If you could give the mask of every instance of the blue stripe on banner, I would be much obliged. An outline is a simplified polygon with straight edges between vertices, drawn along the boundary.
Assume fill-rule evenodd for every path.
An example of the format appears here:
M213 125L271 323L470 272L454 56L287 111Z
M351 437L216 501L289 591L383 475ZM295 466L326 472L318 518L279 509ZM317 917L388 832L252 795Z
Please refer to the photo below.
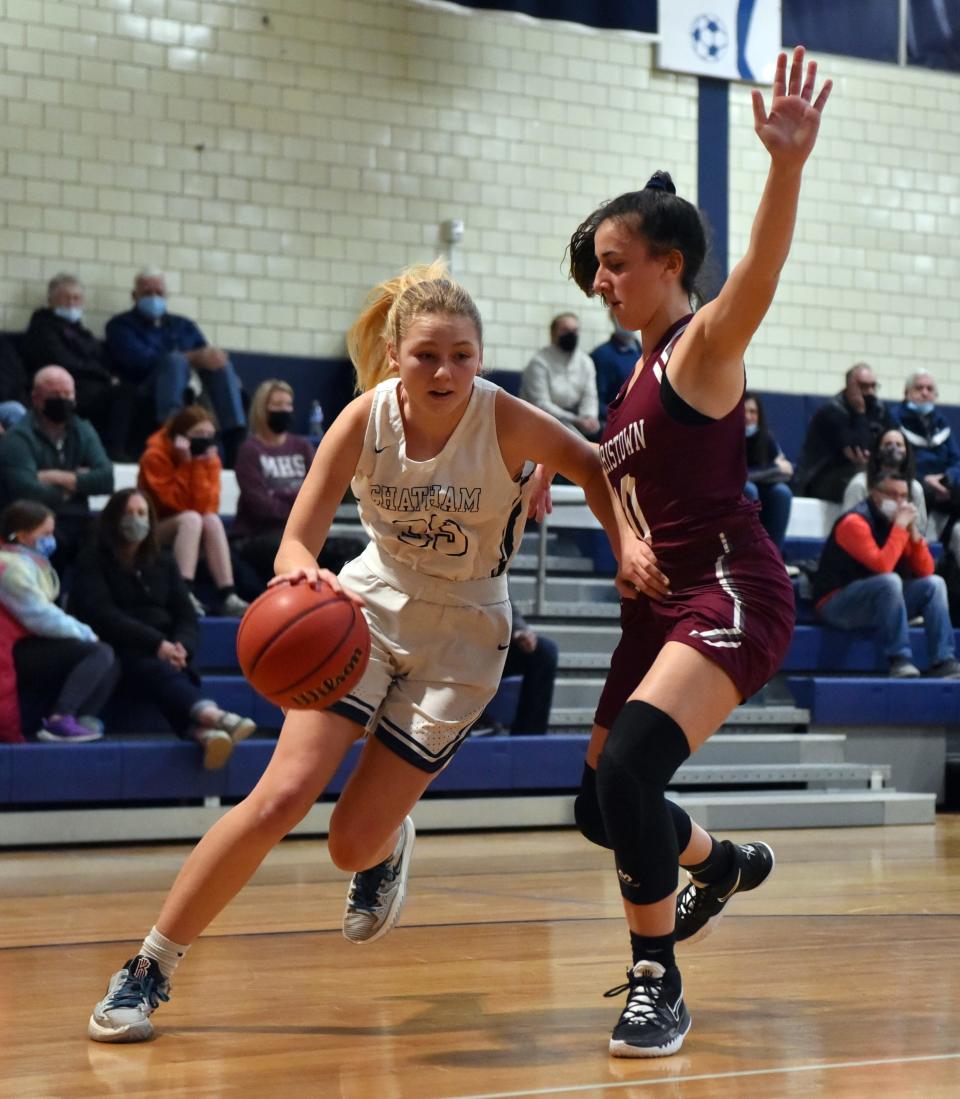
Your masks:
M601 28L630 30L653 33L657 31L657 0L456 0L465 7L519 12L536 18L572 22Z
M729 82L701 76L698 80L698 205L706 215L711 237L711 247L707 272L708 279L716 276L715 285L704 285L705 301L715 297L727 276L728 262L729 158Z
M739 74L743 79L753 81L755 77L746 59L746 49L750 30L750 26L755 7L756 0L739 0L737 15L737 62Z

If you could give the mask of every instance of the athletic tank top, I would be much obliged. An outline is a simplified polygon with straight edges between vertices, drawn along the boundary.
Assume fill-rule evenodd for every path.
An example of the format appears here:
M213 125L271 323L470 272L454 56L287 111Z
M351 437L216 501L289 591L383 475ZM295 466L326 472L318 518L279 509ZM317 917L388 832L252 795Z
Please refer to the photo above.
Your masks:
M398 395L399 378L391 378L376 386L361 456L352 484L364 528L381 553L422 574L455 581L480 579L503 575L515 554L524 528L534 466L528 462L519 480L514 480L504 464L496 434L495 403L499 387L481 378L475 379L473 391L463 416L440 453L428 460L411 460L407 455Z
M633 387L628 392L629 378L608 408L607 420L599 450L602 465L635 531L642 537L649 535L660 564L668 576L670 567L717 558L721 553L764 537L755 505L742 494L746 478L744 396L726 416L714 420L689 407L673 390L668 381L668 361L692 318L689 314L670 327L648 357Z

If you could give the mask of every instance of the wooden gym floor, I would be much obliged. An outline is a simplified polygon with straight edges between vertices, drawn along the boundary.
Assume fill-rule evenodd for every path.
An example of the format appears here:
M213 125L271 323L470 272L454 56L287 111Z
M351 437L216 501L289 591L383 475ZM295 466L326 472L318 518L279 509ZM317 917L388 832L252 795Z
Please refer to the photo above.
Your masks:
M253 881L188 956L175 980L174 998L155 1014L160 1036L147 1045L111 1046L88 1042L84 1031L90 1009L152 922L187 848L180 845L0 852L0 1095L7 1099L70 1099L74 1097L336 1097L340 1099L488 1099L542 1096L590 1099L826 1096L843 1099L960 1097L960 817L943 816L934 826L769 832L779 864L763 889L735 900L714 936L679 953L694 1025L680 1054L648 1062L610 1059L605 1045L624 999L602 999L602 991L624 980L626 935L607 855L568 831L419 836L413 862L408 903L398 929L369 948L347 944L338 931L346 879L330 865L322 841L290 839L272 854Z

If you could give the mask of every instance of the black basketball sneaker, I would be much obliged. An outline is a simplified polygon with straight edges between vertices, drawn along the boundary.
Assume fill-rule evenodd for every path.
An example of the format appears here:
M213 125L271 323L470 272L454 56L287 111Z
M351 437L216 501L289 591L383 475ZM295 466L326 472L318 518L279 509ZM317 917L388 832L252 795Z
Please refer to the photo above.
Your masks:
M775 866L775 857L772 848L762 841L739 845L726 840L722 842L732 848L734 865L729 875L722 882L711 884L700 883L691 877L690 882L677 896L676 909L676 941L693 943L704 938L714 930L726 904L735 894L753 890L765 881Z
M627 991L627 1003L613 1032L609 1045L610 1054L617 1057L646 1058L666 1056L676 1053L681 1047L692 1021L683 999L681 976L677 966L666 968L657 962L641 960L627 970L627 982L606 992L605 997L613 997Z

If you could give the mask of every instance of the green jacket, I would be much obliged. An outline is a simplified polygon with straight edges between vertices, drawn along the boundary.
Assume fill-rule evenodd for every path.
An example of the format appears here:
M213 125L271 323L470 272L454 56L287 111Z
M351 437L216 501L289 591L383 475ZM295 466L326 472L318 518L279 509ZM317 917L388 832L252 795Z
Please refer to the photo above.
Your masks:
M41 428L35 412L31 413L0 437L0 495L4 504L20 499L30 499L45 504L57 513L75 513L89 511L88 497L112 493L114 482L113 466L104 449L96 430L88 421L75 416L68 421L62 447L58 447ZM77 493L69 494L60 486L41 483L37 478L38 471L48 469L75 471L82 468L87 471L77 475Z

